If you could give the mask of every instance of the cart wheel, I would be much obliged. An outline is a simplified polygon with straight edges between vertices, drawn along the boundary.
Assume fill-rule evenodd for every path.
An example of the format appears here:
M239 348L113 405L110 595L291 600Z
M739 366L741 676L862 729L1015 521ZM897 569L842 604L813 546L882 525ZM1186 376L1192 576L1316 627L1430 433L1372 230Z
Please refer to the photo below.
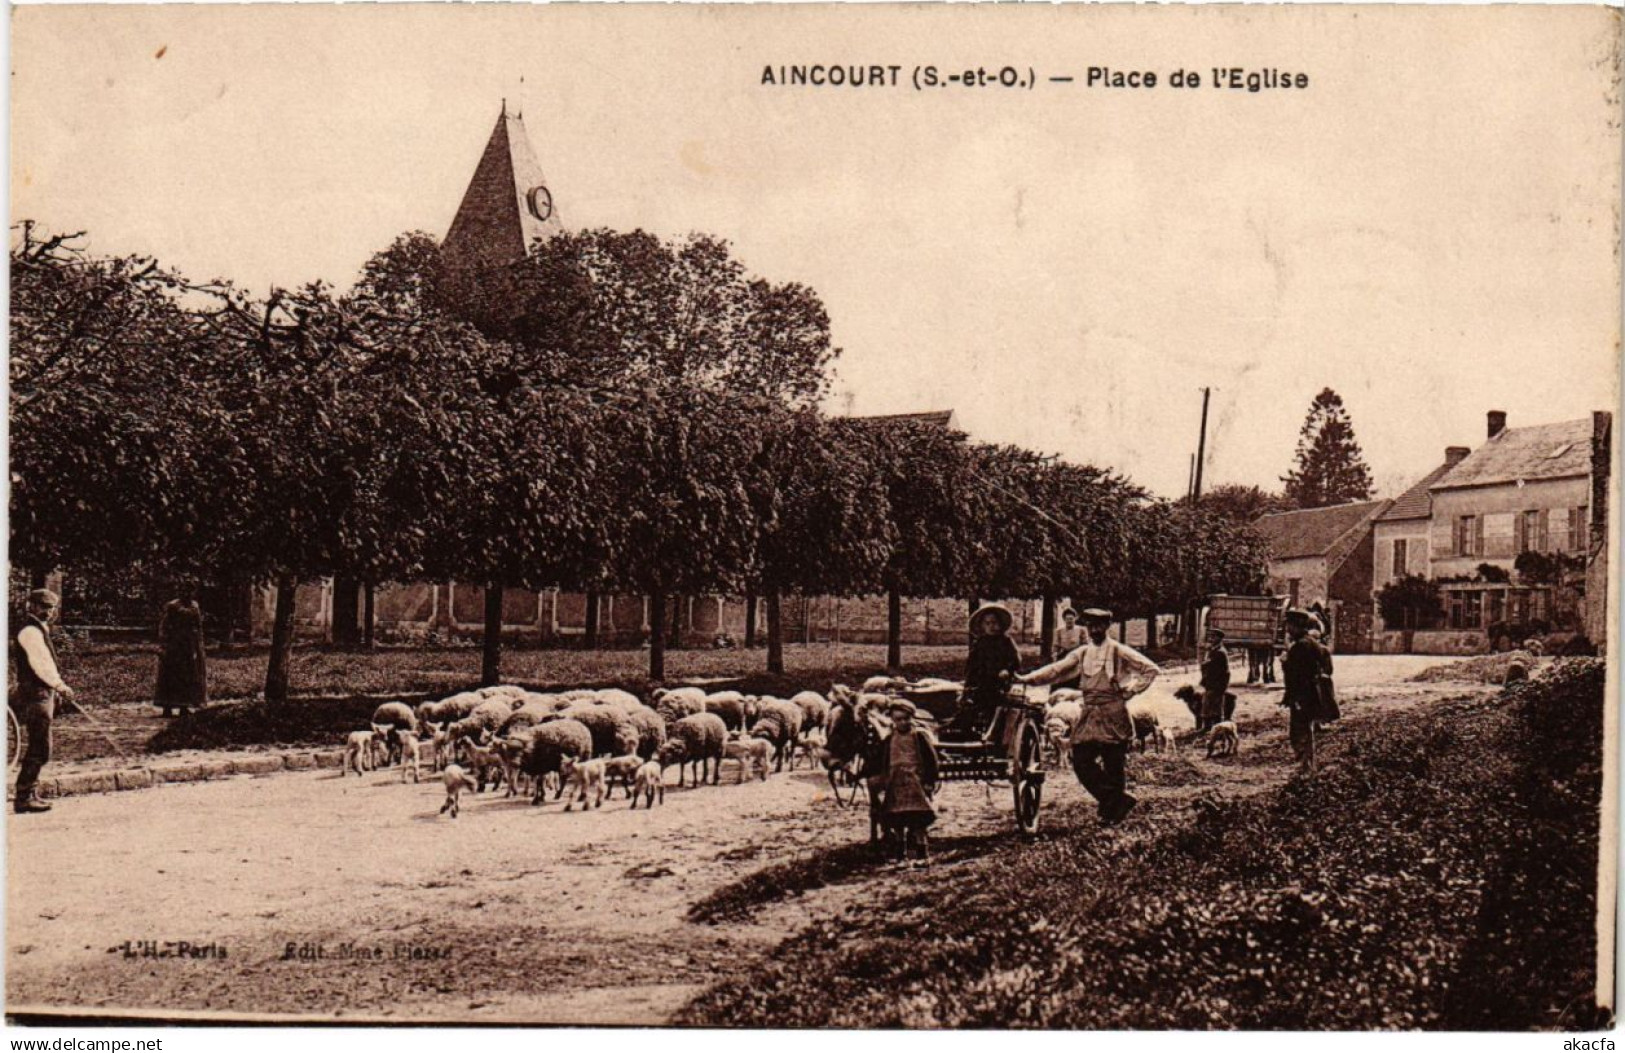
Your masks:
M1023 727L1019 737L1015 770L1012 774L1016 820L1020 832L1026 836L1037 835L1039 823L1039 812L1044 775L1041 769L1041 745L1037 729L1030 722Z

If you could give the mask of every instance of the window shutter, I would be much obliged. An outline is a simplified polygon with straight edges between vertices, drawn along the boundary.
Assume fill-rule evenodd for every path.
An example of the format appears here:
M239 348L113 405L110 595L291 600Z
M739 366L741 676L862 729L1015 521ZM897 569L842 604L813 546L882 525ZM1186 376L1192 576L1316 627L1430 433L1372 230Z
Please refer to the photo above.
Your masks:
M1514 528L1515 539L1514 552L1520 554L1527 550L1527 544L1528 540L1526 534L1524 513L1519 512L1514 515Z
M1483 554L1483 535L1484 517L1476 516L1471 519L1472 531L1472 555L1479 556Z
M1541 509L1538 516L1538 543L1539 551L1546 552L1551 551L1549 535L1549 509Z

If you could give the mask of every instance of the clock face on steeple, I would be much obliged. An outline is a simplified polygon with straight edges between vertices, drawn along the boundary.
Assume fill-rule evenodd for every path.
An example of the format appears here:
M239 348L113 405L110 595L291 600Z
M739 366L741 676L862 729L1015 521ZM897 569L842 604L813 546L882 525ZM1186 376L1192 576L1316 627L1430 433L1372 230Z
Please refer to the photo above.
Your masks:
M526 194L526 200L529 211L537 220L545 222L551 216L553 209L553 201L549 190L544 186L538 185L530 189Z

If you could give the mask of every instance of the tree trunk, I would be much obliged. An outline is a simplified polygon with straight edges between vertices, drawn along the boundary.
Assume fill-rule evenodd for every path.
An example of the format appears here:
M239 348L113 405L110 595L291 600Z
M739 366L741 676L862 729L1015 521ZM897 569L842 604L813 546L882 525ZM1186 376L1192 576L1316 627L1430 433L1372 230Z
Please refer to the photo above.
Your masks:
M1042 601L1043 605L1041 617L1040 662L1048 666L1054 659L1054 651L1056 599L1052 594L1045 594Z
M1158 630L1158 621L1156 613L1151 613L1146 616L1147 627L1146 648L1148 651L1157 646L1159 641Z
M599 647L601 597L597 592L589 591L586 595L586 605L584 643L587 650L595 650Z
M650 645L649 666L649 679L656 682L664 680L664 664L666 644L667 594L657 589L649 594L649 641Z
M485 592L481 685L494 686L500 683L501 645L501 636L503 605L503 585L499 582L493 582L487 585Z
M973 597L967 600L967 618L973 616L980 605L978 598Z
M898 589L894 588L888 591L887 662L888 670L896 671L901 669L901 632L902 628L901 595Z
M364 586L363 638L362 642L365 649L370 651L374 648L376 619L375 608L375 595L376 587L373 582L369 581Z
M1127 626L1128 620L1126 617L1119 619L1118 625L1119 631L1118 637L1119 641L1126 644L1128 639Z
M756 645L757 625L756 596L754 592L747 592L745 596L745 616L744 647L748 649Z
M767 669L770 674L782 675L784 671L783 632L780 598L779 592L775 589L770 589L765 592L767 623Z
M276 584L277 590L270 651L264 688L265 701L274 704L285 704L288 698L297 580L294 576L285 574L278 577Z
M345 575L335 575L332 582L332 608L331 641L335 646L348 649L358 645L360 635L357 617L357 609L360 598L360 583L356 578Z

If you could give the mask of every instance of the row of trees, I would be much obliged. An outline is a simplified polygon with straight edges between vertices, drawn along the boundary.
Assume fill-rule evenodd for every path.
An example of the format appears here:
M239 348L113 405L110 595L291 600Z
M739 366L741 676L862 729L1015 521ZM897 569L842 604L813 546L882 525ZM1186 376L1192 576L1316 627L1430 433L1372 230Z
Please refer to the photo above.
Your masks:
M1260 583L1264 551L1246 525L1152 499L1121 476L917 424L823 418L817 411L835 354L824 309L812 290L750 277L720 240L595 231L557 236L499 275L449 273L432 238L408 234L370 260L356 286L342 295L320 283L256 298L224 282L193 282L146 259L90 257L72 236L43 236L24 223L12 245L12 561L107 575L138 565L177 579L266 581L278 585L266 698L286 699L296 583L328 576L350 581L463 580L486 586L485 680L499 678L502 590L511 587L633 592L651 597L651 678L662 678L667 596L748 590L766 597L770 668L783 669L777 598L785 593L891 594L895 665L900 596L1090 596L1131 615L1181 609L1206 592L1245 590Z

